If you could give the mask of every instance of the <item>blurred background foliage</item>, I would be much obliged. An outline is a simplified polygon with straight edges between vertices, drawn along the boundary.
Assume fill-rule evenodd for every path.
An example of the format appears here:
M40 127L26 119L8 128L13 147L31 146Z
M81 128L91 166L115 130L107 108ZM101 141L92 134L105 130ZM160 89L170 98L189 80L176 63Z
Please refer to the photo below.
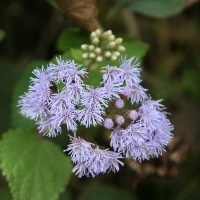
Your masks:
M10 127L15 128L34 129L36 125L20 115L16 106L19 96L27 90L29 78L33 68L45 66L50 59L54 63L56 55L60 55L65 59L74 59L80 63L84 62L81 56L80 45L84 43L89 43L89 32L98 28L106 30L110 29L119 37L124 37L127 57L134 55L139 56L143 69L143 86L148 89L154 99L164 99L164 103L172 114L170 118L175 127L175 138L170 144L167 150L160 159L151 159L141 164L135 161L125 160L126 164L117 174L110 173L106 175L99 175L94 178L85 178L79 179L73 175L68 185L60 195L59 200L74 199L96 200L101 199L117 200L123 198L124 200L135 199L141 200L146 199L172 199L176 200L191 199L200 199L200 174L199 170L200 164L200 125L199 121L200 101L200 41L199 37L200 31L200 2L196 0L126 0L122 1L118 0L112 1L101 0L96 2L92 0L76 1L54 0L42 1L8 0L0 2L0 87L1 91L0 102L0 134L8 131ZM0 180L0 199L8 200L12 199L6 179L2 174ZM106 144L110 133L105 132L100 128L94 131L94 137ZM50 140L64 149L67 143L66 133L58 137ZM91 71L90 83L97 85L99 75L95 69ZM100 64L102 67L110 62L105 61ZM55 160L55 165L59 165Z

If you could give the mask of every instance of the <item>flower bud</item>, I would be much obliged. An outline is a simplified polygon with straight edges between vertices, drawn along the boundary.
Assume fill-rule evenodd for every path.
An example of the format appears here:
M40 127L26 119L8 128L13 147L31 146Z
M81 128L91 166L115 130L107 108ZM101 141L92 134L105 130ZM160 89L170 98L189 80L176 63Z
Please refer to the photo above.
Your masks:
M96 54L92 52L89 54L90 59L91 58L95 58L96 56Z
M120 45L117 47L117 50L121 52L126 50L124 46Z
M94 37L92 40L92 42L94 45L98 45L100 41L98 37Z
M110 55L112 55L110 51L106 51L104 54L104 56L108 58L112 56Z
M110 118L106 118L103 123L103 126L107 129L112 129L114 125L114 123L112 119Z
M126 110L124 113L126 118L130 119L134 121L138 118L138 112L135 110Z
M108 48L112 48L116 47L116 43L113 41L108 43Z
M101 52L101 48L98 47L94 49L94 51L96 54L100 54Z
M88 48L90 51L93 51L95 47L93 46L95 45L89 45Z
M123 88L123 92L122 92L124 96L129 98L132 94L132 92L131 88L129 88L128 86Z
M117 60L117 56L113 55L112 55L110 59L113 60L111 61Z
M91 32L90 36L91 38L92 39L98 36L96 34L95 32Z
M100 55L99 54L96 58L96 61L101 62L103 59L104 58Z
M124 106L124 101L121 99L117 99L115 102L115 107L120 109L121 108L125 107Z
M89 56L89 54L87 53L85 53L81 56L85 59L87 59Z
M81 44L81 49L84 50L88 50L88 45L87 44L83 44L82 46Z
M108 35L108 40L110 41L114 41L115 40L115 36L114 35L110 35L109 37Z
M100 37L102 33L100 29L97 29L95 32L98 37Z
M116 51L114 51L113 54L114 55L117 57L120 56L120 52Z
M120 125L124 124L125 120L123 116L119 115L115 115L114 118L114 122L119 125Z
M121 44L123 40L122 38L116 38L115 42L116 42L117 45Z
M106 36L112 35L112 31L110 30L109 30L105 32L104 31L103 36L108 37Z

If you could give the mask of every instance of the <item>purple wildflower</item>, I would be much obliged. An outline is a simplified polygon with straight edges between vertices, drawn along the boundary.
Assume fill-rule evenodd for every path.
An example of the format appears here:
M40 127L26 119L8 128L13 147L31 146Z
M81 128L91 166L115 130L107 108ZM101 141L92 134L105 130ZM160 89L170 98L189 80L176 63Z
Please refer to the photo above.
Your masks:
M71 143L72 144L69 144L67 149L63 151L69 151L72 160L76 165L72 170L72 172L76 173L80 179L83 176L89 176L91 173L92 177L93 177L99 174L100 173L105 173L110 171L117 172L119 169L119 165L123 165L123 163L117 159L123 158L122 157L120 153L113 152L108 150L109 149L103 150L98 147L80 138L78 138L70 137Z
M125 81L127 86L132 86L133 83L137 83L141 82L140 77L139 79L141 68L139 68L137 67L141 65L138 63L137 62L137 58L133 57L127 60L126 61L125 58L120 67L120 69L124 70L123 71L122 78L123 81ZM135 60L133 64L131 64L134 59L135 59Z
M90 127L91 125L96 126L97 124L101 124L101 123L103 120L102 114L103 116L105 113L105 112L97 107L85 107L85 108L77 110L77 120L79 120L82 125L86 126L86 128Z

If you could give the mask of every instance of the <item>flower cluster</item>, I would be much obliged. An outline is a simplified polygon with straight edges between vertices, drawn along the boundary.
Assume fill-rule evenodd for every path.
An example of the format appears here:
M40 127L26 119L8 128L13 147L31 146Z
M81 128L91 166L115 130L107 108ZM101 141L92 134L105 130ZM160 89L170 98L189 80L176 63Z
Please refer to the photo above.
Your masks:
M105 57L112 60L118 60L116 59L120 56L120 52L123 52L125 49L125 47L121 44L123 40L122 38L115 38L115 36L113 35L111 30L107 31L106 31L102 33L101 30L97 29L96 31L92 32L90 36L92 45L91 43L90 45L87 44L83 44L81 47L84 52L83 54L83 58L86 59L94 59L99 62L103 60L103 57Z
M111 171L115 172L119 170L119 164L123 165L123 163L117 159L122 158L122 157L120 153L112 152L114 151L104 150L100 149L100 148L92 143L86 141L80 138L74 137L70 137L71 143L72 144L69 144L67 149L63 151L69 151L69 155L71 156L72 162L76 164L72 171L75 172L78 177L82 177L84 175L89 176L90 174L94 177L96 175L100 173L104 173L107 171Z
M21 96L18 104L22 114L31 119L36 121L39 132L50 137L54 137L61 133L61 125L66 124L67 130L74 133L73 137L70 135L70 143L65 151L67 151L71 157L72 161L76 164L73 170L79 177L86 176L94 176L100 173L105 173L111 171L115 172L119 170L119 166L124 164L119 159L124 157L136 159L142 161L151 157L158 157L168 144L173 135L171 132L173 130L173 126L167 118L167 113L160 100L155 101L147 94L147 90L140 85L141 81L140 75L141 69L136 57L122 60L120 67L112 66L106 66L101 69L102 73L102 77L99 87L95 88L84 83L84 79L88 77L88 73L84 67L75 63L73 60L64 60L57 58L57 64L49 63L48 68L35 69L33 72L36 78L31 78L28 92ZM79 123L88 130L92 126L101 125L112 131L110 136L111 140L110 145L114 151L100 148L98 145L85 140L84 137L77 137L76 133ZM60 92L58 86L64 85ZM126 105L125 100L129 100L130 104Z

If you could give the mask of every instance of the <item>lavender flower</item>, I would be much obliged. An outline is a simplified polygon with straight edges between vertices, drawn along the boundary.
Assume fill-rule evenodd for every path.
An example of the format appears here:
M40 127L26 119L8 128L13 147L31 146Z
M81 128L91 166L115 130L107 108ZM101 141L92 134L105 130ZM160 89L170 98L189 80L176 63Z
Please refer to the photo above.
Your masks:
M60 81L64 82L62 83L67 83L69 84L73 82L83 83L81 82L83 82L82 78L86 76L87 72L86 73L86 69L80 69L81 65L76 64L73 60L65 61L60 58L61 59L56 58L57 64L57 65L50 63L49 70L51 73L53 77L57 84Z
M104 111L97 107L92 106L94 107L86 107L77 111L77 120L79 120L82 125L86 126L86 128L90 127L91 125L96 126L97 124L101 124L101 123L103 120L102 114L103 116L105 113Z
M70 137L71 144L69 144L67 149L63 151L69 151L69 156L70 154L72 161L77 165L73 168L72 172L76 173L80 179L83 176L88 176L91 174L93 178L96 175L100 173L105 173L111 171L115 172L119 171L119 165L123 165L123 163L117 159L123 158L122 157L120 153L113 152L108 150L109 149L103 150L99 148L99 147L80 138Z
M74 136L70 136L70 143L65 151L68 152L75 166L72 171L80 177L85 176L95 176L100 173L105 173L111 171L116 172L119 170L119 166L124 164L119 159L123 158L121 153L127 158L135 159L142 161L151 157L157 157L162 154L172 137L173 126L167 118L168 113L166 111L160 100L155 101L150 99L146 89L140 85L141 81L140 76L141 69L135 57L128 59L124 59L120 67L112 66L107 66L102 68L102 78L100 83L100 87L95 88L85 84L83 79L87 77L87 70L81 66L77 64L72 60L62 60L61 57L56 59L57 64L50 63L47 68L35 69L33 73L35 77L30 78L30 85L27 93L21 96L18 104L22 114L37 122L39 132L49 137L55 137L62 132L61 125L65 124L68 131L72 131ZM102 149L97 145L86 141L80 137L76 137L76 132L78 127L77 122L89 129L91 126L102 125L107 129L112 130L110 137L110 145L115 152L106 149ZM126 104L128 99L132 105L132 109L126 110ZM60 85L64 85L61 90Z
M133 57L131 59L125 60L125 58L120 67L123 71L122 77L121 77L123 81L125 81L127 86L132 86L133 83L137 83L141 82L140 77L139 79L141 68L139 68L137 67L141 65L138 63L137 62L137 58ZM133 64L131 64L134 59L135 60Z
M82 97L81 101L82 105L86 106L87 107L95 107L99 109L103 108L101 107L103 106L107 107L107 102L105 98L106 97L105 94L106 94L104 89L103 88L99 88L93 89L95 88L91 87L88 86L86 91L82 93L82 94L81 98Z
M123 70L115 66L114 67L110 66L103 67L103 71L102 69L103 75L102 80L103 83L110 82L120 83L120 85L123 81L121 79L122 73L123 75Z

